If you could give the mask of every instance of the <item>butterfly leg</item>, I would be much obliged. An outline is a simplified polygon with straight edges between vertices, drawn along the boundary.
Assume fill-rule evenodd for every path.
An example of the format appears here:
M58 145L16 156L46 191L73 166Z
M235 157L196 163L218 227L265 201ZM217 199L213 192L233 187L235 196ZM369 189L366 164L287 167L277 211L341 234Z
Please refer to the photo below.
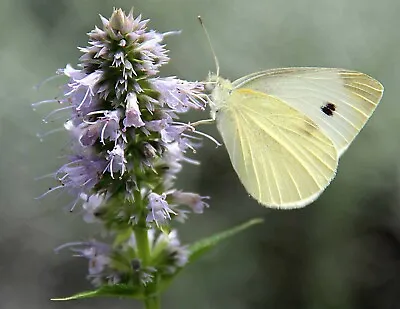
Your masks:
M192 123L189 123L190 126L195 127L199 125L206 124L210 124L215 122L215 120L210 118L211 119L206 119L197 121Z

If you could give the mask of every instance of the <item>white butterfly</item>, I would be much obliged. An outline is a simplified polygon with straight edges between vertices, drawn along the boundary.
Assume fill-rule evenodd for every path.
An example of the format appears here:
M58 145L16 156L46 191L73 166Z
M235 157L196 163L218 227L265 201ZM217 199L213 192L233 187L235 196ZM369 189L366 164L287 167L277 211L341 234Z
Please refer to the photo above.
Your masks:
M365 124L377 106L383 94L383 86L376 80L367 75L354 71L332 68L300 68L275 69L254 73L243 77L233 82L217 77L211 78L217 83L211 95L211 117L215 119L235 170L248 193L264 206L279 208L296 208L305 206L315 200L324 190L335 176L339 159Z

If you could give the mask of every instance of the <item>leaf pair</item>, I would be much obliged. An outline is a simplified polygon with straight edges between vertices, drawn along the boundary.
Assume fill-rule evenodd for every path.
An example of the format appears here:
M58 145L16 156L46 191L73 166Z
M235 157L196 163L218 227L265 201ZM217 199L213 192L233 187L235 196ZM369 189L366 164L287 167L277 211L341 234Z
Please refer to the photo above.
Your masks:
M242 231L256 224L260 224L264 220L257 218L248 221L235 227L198 241L188 246L189 254L189 264L194 262L222 241L233 236ZM97 297L116 297L131 298L141 300L145 298L142 293L142 289L138 286L133 286L122 284L118 284L114 285L106 285L94 290L81 292L65 298L53 298L54 301L63 301ZM165 277L159 282L158 293L163 292L171 283L176 277L180 271L180 270L168 277Z

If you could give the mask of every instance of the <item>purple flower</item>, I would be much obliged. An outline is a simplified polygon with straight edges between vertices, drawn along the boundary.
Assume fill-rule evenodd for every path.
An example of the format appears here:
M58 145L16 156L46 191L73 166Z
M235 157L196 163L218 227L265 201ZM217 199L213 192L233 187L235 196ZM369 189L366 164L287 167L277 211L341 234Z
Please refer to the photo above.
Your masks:
M204 87L202 83L190 82L185 81L177 79L173 77L166 78L156 78L151 80L151 83L154 89L160 93L160 97L159 101L162 106L166 105L170 108L179 113L188 111L189 108L198 109L204 109L206 104L205 96L201 93L204 91Z
M149 210L149 212L147 216L146 221L151 222L155 221L157 225L164 222L168 219L168 220L172 220L170 214L176 214L173 210L169 208L168 204L165 200L166 196L164 195L160 195L156 193L153 192L148 195L148 200L149 202L147 207Z
M209 199L209 197L207 196L201 196L198 194L190 192L189 192L176 191L171 194L173 199L173 202L177 204L181 204L186 205L190 207L194 213L200 214L203 213L204 207L209 207L209 206L205 201L204 203L204 199Z
M93 146L98 139L99 139L102 126L101 122L96 122L89 125L86 125L85 128L82 128L81 135L79 139L80 142L82 146Z
M125 173L127 160L125 159L125 155L123 146L120 144L116 144L112 151L107 151L108 154L107 159L109 162L106 169L110 172L112 178L114 178L114 174L119 172L121 176Z
M104 111L95 111L87 114L91 116L98 114L102 114L103 116L98 118L94 121L91 122L87 121L85 122L83 132L80 138L80 141L83 146L92 146L99 139L104 146L106 139L113 141L117 140L117 138L122 135L119 124L121 111L118 109L111 111L106 110Z
M75 253L74 256L79 257L83 257L88 259L88 274L89 272L88 278L90 278L92 282L95 286L100 286L106 282L108 283L115 284L119 282L119 274L111 269L111 259L110 255L112 251L110 246L108 244L96 241L90 241L88 242L77 242L67 243L55 249L56 252L60 251L61 249L68 248Z
M125 128L134 126L135 127L140 127L145 125L140 116L141 116L141 112L140 112L136 94L132 92L127 95L126 102L126 106L125 117L123 121L124 127Z
M158 73L160 67L169 61L166 48L162 43L165 35L154 31L147 31L146 27L149 20L141 20L141 15L134 19L132 10L127 16L122 10L116 10L113 15L109 20L101 16L103 25L103 29L96 28L89 33L90 41L90 46L80 49L84 54L81 58L81 62L98 62L98 59L111 59L111 65L115 67L122 68L121 84L123 84L122 89L126 89L128 79L139 75L139 72L143 72L148 76L152 76ZM135 47L134 52L140 53L140 60L134 64L126 56L124 50L128 44ZM117 42L120 49L115 50L113 43Z
M58 180L59 180L63 187L68 188L73 192L78 192L78 194L88 192L93 188L102 176L104 170L107 163L104 159L97 157L93 155L89 156L81 155L75 155L70 157L70 162L64 165L56 172L56 176Z
M170 143L176 141L180 139L182 134L187 128L187 126L181 125L171 125L167 126L163 129L160 131L162 140L166 143Z
M163 182L165 190L171 189L174 185L174 181L176 178L176 174L180 172L182 168L181 162L185 159L184 155L177 142L166 145L167 146L163 156L163 160L158 164L164 164L168 167L165 173Z
M104 204L105 200L105 194L93 194L89 196L85 195L87 194L82 194L81 196L84 200L85 201L82 206L85 212L84 217L83 217L85 222L91 223L96 222L101 222L96 218L96 213L100 207Z
M70 77L70 81L67 85L65 96L71 98L71 104L75 107L77 111L81 110L83 108L87 108L91 105L93 97L96 91L96 87L99 81L102 79L104 72L100 71L96 71L90 74L86 74L81 71L73 69L70 65L66 65L68 66L62 71L66 76Z
M145 123L145 126L148 130L156 132L160 132L166 128L167 128L168 124L168 119L160 119L158 120L152 120ZM171 120L172 122L172 119Z

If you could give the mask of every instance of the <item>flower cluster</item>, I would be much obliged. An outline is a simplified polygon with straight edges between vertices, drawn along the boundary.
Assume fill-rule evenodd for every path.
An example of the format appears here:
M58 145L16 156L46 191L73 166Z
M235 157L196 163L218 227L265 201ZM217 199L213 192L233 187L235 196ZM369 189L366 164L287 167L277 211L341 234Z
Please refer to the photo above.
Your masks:
M177 121L179 114L195 109L204 110L207 101L203 83L186 81L173 77L162 78L157 75L161 66L169 61L166 48L162 43L165 37L175 32L161 33L147 29L147 21L119 9L114 11L110 19L101 17L103 28L96 28L89 33L89 46L79 49L83 53L77 70L69 65L58 72L70 79L63 89L63 97L58 100L62 107L54 112L70 110L70 116L64 127L71 135L71 152L68 162L59 168L54 175L59 183L53 190L64 189L75 197L72 209L81 203L85 222L100 222L116 240L112 245L96 241L73 243L63 245L89 260L89 276L95 285L122 283L131 284L137 281L144 285L150 283L153 277L172 273L187 262L187 251L180 244L175 231L165 232L170 219L184 220L188 212L203 213L207 197L194 193L174 189L174 181L184 162L198 163L186 157L188 150L194 150L199 144L196 130L191 125ZM150 257L140 253L137 246L139 234L146 240L151 252Z
M176 230L167 233L163 233L152 229L149 231L148 238L151 256L150 265L156 265L143 267L138 250L136 238L133 232L127 241L123 243L113 247L106 243L93 240L94 241L68 243L57 248L56 252L68 247L72 250L77 257L85 257L88 261L88 278L94 286L99 287L103 285L111 285L121 283L133 286L148 285L158 273L166 275L173 275L178 269L184 267L188 260L188 253L186 248L180 244Z

